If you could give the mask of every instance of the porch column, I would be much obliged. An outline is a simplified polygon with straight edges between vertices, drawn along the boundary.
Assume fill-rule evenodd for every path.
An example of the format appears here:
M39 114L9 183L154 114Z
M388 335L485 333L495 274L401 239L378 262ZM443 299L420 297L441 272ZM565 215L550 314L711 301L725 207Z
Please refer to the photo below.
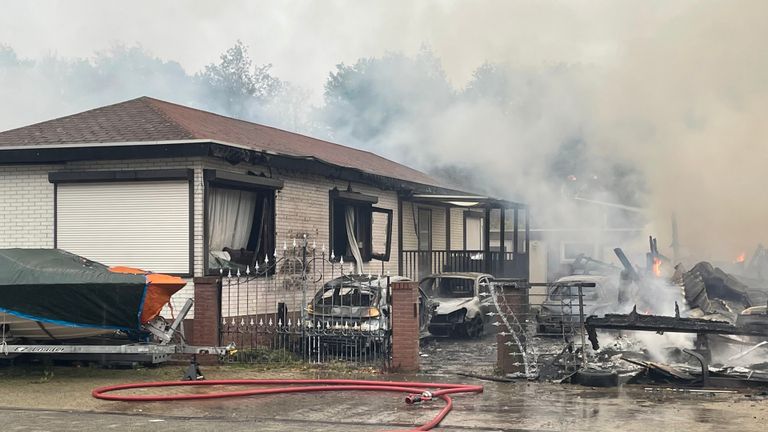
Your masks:
M483 242L484 240L483 249L483 257L484 273L491 273L492 269L492 262L490 254L490 232L491 212L491 208L485 208L485 212L484 217L485 221L483 225Z
M506 229L505 220L506 216L504 207L500 207L499 212L500 216L500 224L499 231L500 235L499 246L499 260L498 267L500 270L500 274L494 276L506 276L506 271L505 266L506 260L505 245Z
M518 251L519 237L519 217L518 208L514 208L513 225L514 223L513 241L514 245L513 246L514 257L518 256L519 250Z

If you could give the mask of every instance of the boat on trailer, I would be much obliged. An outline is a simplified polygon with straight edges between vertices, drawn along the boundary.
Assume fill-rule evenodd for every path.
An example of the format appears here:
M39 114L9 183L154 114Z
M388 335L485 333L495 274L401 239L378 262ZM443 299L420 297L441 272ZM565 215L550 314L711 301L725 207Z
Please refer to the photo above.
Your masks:
M111 267L59 249L0 249L0 335L3 341L37 341L46 342L67 341L105 335L118 331L129 332L140 332L151 331L151 322L156 319L173 294L185 286L186 282L181 278L128 267Z

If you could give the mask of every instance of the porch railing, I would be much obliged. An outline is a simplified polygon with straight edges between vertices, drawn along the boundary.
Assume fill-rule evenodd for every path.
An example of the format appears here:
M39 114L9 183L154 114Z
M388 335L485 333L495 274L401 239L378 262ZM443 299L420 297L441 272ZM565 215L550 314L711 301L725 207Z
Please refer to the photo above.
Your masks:
M427 251L407 250L401 252L402 275L415 280L432 273L455 272L479 272L488 273L498 277L528 278L528 255L522 253L474 250L435 250Z

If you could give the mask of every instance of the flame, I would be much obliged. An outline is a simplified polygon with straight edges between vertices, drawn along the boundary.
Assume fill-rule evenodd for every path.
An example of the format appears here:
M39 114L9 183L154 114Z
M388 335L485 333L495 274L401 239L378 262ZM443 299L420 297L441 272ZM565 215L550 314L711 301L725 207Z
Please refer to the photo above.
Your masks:
M746 253L744 252L743 252L737 256L736 259L736 263L742 263L745 261L746 257Z
M652 270L653 274L657 277L661 277L661 266L662 262L661 261L658 257L654 257L653 260Z

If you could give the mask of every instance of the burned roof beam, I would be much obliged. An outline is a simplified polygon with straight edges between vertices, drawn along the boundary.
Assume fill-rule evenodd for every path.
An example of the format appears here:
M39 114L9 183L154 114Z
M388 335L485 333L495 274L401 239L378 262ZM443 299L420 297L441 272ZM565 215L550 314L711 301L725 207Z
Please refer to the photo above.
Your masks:
M741 328L724 321L718 321L695 318L679 318L675 317L639 314L634 310L629 314L607 314L603 317L591 316L585 320L585 327L594 350L599 349L596 330L600 329L609 330L642 331L703 334L722 334L735 335L758 336L764 337L768 336L768 329L762 330L757 330L753 328Z

